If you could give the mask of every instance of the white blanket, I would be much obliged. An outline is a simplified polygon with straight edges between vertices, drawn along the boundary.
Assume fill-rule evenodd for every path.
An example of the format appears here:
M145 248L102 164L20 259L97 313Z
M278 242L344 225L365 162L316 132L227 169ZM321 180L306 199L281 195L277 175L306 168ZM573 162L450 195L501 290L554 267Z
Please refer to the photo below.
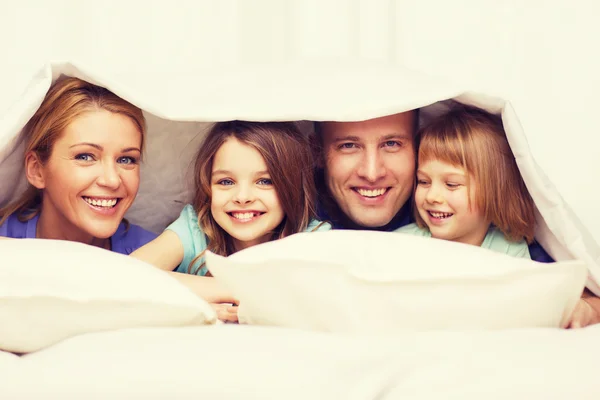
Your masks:
M183 204L190 199L188 175L191 158L209 122L233 119L264 120L360 120L422 107L422 119L425 120L445 107L444 101L451 99L478 106L492 112L501 113L509 141L525 181L538 209L536 238L556 260L582 259L588 264L590 273L589 288L600 295L600 247L597 240L584 227L534 160L529 149L526 136L510 103L504 100L469 92L443 81L407 69L364 62L351 65L294 63L277 65L239 65L235 67L214 69L207 66L192 75L137 71L116 74L73 63L47 64L0 122L0 204L6 203L23 188L24 180L14 179L22 173L22 150L19 139L20 130L35 111L52 82L61 74L76 76L106 87L145 110L149 125L147 158L142 170L143 177L139 195L128 216L134 222L158 232L177 216Z

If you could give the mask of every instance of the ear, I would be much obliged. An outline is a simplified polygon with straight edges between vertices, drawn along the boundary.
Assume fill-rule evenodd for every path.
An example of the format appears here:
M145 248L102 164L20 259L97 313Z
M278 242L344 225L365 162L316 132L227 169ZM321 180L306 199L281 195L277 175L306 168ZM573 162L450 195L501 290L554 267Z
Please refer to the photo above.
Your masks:
M38 156L34 151L31 151L26 154L25 159L25 171L26 177L30 184L39 189L45 189L45 184L44 167Z
M324 153L320 139L314 133L309 136L310 146L313 156L314 161L317 168L323 169L325 165L324 160Z

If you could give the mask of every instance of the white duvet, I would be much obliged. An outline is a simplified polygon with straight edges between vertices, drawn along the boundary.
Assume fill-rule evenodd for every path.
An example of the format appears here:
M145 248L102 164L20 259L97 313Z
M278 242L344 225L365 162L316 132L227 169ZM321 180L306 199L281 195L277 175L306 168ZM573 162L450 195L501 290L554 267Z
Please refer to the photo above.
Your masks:
M0 353L1 379L0 394L7 399L109 399L113 400L154 399L357 399L451 399L455 400L476 399L520 399L537 400L562 399L597 400L599 395L597 361L600 356L598 341L600 325L576 331L549 330L513 330L498 332L465 331L461 332L435 332L374 337L335 335L274 328L246 326L218 325L209 327L129 330L82 335L36 353L19 358L8 353Z

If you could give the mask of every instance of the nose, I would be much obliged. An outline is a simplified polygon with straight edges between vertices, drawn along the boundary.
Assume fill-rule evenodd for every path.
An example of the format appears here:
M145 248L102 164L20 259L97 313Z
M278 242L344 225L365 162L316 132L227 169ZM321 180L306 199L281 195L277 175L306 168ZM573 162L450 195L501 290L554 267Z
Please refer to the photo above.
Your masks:
M442 188L437 184L431 184L431 185L427 190L425 198L426 201L431 204L436 203L442 203L443 201L443 195Z
M116 163L103 163L101 172L97 180L98 185L114 190L118 189L121 182L121 178Z
M255 197L253 188L248 184L239 183L236 191L234 195L234 203L238 204L243 205L249 204L253 202Z
M384 162L383 156L375 149L367 149L365 152L359 168L357 172L360 177L370 182L375 182L380 179L384 177L386 173L386 168Z

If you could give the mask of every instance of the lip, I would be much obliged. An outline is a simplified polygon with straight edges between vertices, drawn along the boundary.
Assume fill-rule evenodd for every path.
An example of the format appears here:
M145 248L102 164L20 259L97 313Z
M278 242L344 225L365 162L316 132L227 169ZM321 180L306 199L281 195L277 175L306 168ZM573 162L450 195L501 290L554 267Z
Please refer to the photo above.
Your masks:
M367 205L379 205L385 202L392 188L390 187L372 187L358 186L354 186L349 189L357 196L357 197L362 204ZM368 197L361 195L358 191L358 189L371 190L385 189L385 192L381 195L374 197Z
M454 215L453 213L443 211L431 210L424 210L430 223L434 225L439 226L443 225L449 222L449 219L453 217ZM442 213L446 213L453 214L451 217L443 218L438 218L434 217L429 213L431 212Z
M81 196L81 201L91 210L97 215L106 216L111 216L115 215L120 207L120 205L122 198L113 196L111 197L99 196ZM107 208L95 206L91 204L84 200L85 197L104 200L113 199L117 199L117 203L112 208Z
M261 217L266 213L265 211L253 210L236 210L232 211L226 211L226 213L230 218L233 222L241 224L247 224L255 221ZM252 213L256 215L251 218L246 220L241 220L233 216L234 213Z

